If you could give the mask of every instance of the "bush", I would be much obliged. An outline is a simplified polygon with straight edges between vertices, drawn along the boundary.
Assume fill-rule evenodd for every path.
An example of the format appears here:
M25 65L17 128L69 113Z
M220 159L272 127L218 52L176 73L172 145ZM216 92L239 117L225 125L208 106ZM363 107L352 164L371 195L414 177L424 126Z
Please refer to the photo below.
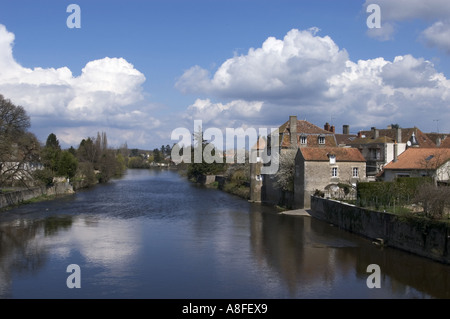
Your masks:
M54 175L52 171L50 169L44 168L46 169L38 170L37 170L32 173L34 180L35 180L41 183L45 186L51 186L53 183L53 179Z

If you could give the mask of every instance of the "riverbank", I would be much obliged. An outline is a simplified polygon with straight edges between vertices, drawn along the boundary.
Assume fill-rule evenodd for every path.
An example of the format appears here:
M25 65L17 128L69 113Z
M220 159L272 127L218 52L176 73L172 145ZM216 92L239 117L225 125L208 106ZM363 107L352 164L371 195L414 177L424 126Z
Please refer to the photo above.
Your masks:
M0 193L0 210L4 210L9 208L28 203L35 201L49 200L62 195L67 195L72 194L75 192L72 185L67 181L62 182L58 182L52 185L47 187L43 186L10 191L4 193Z

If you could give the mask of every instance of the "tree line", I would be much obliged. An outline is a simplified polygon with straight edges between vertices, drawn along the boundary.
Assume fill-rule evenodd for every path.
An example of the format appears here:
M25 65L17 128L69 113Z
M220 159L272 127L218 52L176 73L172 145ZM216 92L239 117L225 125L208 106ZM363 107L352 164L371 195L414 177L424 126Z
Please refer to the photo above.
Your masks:
M79 187L87 187L97 183L104 183L114 177L122 174L126 168L126 152L123 148L115 149L108 147L107 136L105 132L98 132L96 137L89 137L81 141L77 148L62 149L58 140L54 133L49 134L43 146L35 135L28 131L30 124L30 119L23 107L14 105L10 100L5 98L0 93L0 188L10 186L32 186L40 184L51 185L57 176L68 179Z

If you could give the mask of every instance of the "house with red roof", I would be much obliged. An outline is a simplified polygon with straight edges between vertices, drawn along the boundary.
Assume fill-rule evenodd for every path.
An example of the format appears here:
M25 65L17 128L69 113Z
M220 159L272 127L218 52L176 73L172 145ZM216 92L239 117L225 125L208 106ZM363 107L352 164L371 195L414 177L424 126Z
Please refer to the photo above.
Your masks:
M295 208L306 208L310 207L310 196L318 190L323 192L330 197L336 197L337 192L341 192L339 185L344 184L355 187L357 182L366 180L366 161L359 150L355 148L345 147L330 147L318 148L311 147L309 148L299 148L295 160L294 197L294 204Z
M396 178L407 177L421 177L428 176L432 177L435 182L439 184L448 184L450 179L450 148L409 148L401 154L395 159L386 165L378 175L378 177L386 181L391 181Z

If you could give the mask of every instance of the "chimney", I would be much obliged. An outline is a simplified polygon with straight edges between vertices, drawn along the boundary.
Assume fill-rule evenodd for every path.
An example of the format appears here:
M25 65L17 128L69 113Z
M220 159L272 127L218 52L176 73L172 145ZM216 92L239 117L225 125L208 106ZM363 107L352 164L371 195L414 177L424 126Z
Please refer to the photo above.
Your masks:
M398 146L396 141L394 144L394 151L393 149L394 153L393 151L394 155L393 162L397 162L398 158Z
M343 125L343 134L349 134L349 125Z
M402 143L402 131L400 127L398 127L394 130L396 130L396 139L397 143Z
M379 130L375 128L377 127L372 127L371 129L373 134L372 133L372 138L375 139L377 139L379 136Z
M436 146L439 147L440 147L441 143L441 138L439 135L436 140Z
M290 135L290 144L292 148L298 148L297 133L297 117L295 116L291 116L289 117Z
M330 132L334 134L335 132L335 127L333 124L330 128Z
M330 131L330 126L328 122L326 122L324 126L324 130L329 131Z

